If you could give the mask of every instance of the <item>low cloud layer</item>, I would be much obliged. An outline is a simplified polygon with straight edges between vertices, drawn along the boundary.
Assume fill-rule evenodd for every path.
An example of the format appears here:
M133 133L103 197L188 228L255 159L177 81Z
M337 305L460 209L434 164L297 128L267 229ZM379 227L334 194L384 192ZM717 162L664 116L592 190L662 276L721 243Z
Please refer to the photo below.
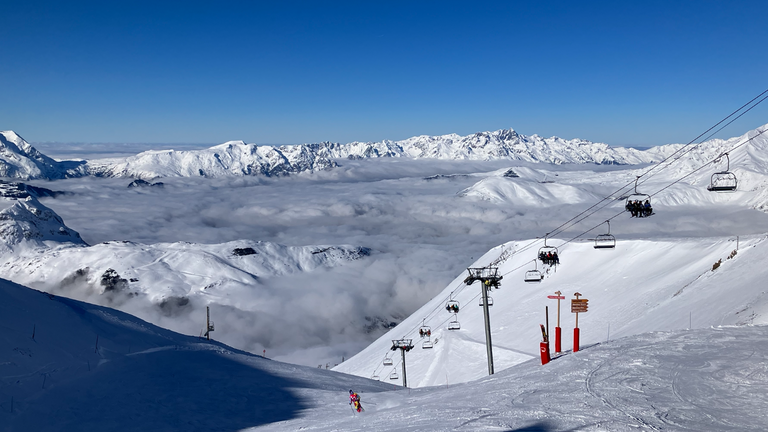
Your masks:
M211 307L216 327L213 337L241 348L259 353L266 349L269 357L310 365L336 363L360 350L383 332L385 323L410 315L489 249L507 241L541 236L592 204L553 204L549 208L516 206L456 195L494 171L508 167L510 162L416 161L412 160L342 161L342 166L332 171L281 178L244 177L225 179L163 179L165 188L127 188L129 180L88 178L32 183L73 194L42 201L56 212L90 244L116 239L148 243L184 241L213 244L242 239L269 241L287 245L348 244L368 247L375 251L371 257L339 267L283 277L263 278L256 287L237 289L238 302ZM651 221L627 221L611 224L612 233L637 238L683 232L706 236L768 231L768 219L761 213L736 207L725 207L703 218L691 209L675 209L677 216ZM196 335L206 319L204 304L193 304L182 313L169 316L156 308L137 304L125 308L161 325ZM599 216L562 235L564 239L600 222ZM613 170L617 167L581 166L576 169ZM608 186L592 186L590 192L609 193ZM548 170L575 169L547 166ZM607 209L606 216L621 209ZM424 177L444 175L430 181Z

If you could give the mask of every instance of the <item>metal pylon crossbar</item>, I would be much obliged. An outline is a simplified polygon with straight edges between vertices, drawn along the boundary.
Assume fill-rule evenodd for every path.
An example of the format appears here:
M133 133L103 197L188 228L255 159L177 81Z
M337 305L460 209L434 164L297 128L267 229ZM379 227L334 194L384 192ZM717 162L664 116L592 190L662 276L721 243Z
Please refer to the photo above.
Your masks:
M481 281L484 285L489 286L498 287L503 276L499 275L497 267L484 267L480 268L468 268L469 275L465 278L464 283L470 285L477 281Z

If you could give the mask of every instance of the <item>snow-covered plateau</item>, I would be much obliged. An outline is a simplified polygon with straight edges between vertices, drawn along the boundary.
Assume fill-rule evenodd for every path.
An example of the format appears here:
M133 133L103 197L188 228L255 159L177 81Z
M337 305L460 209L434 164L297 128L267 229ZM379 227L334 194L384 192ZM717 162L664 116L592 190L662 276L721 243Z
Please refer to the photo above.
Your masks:
M768 308L765 258L768 248L768 126L740 136L691 146L669 145L642 152L580 141L520 136L510 129L468 136L417 137L397 142L307 145L287 153L297 155L302 176L281 176L292 170L258 171L253 163L267 149L238 142L193 152L152 151L119 161L89 161L67 175L18 174L55 165L14 134L4 133L6 142L34 157L6 164L6 178L38 178L34 185L9 181L0 184L0 268L2 303L3 348L0 399L5 430L117 429L126 424L157 430L196 429L243 430L254 427L276 430L697 430L763 430L765 404ZM494 267L502 280L491 292L490 323L495 374L489 377L480 283L466 284L467 268ZM204 326L207 307L216 323L213 338L238 348L310 365L322 363L343 374L268 361L220 344L171 333L154 325L199 337ZM544 367L539 362L542 325L548 324L552 350L558 321L563 333L563 351ZM589 311L579 314L580 350L573 353L575 318L568 306L576 294L589 301ZM633 195L653 203L652 217L631 217L624 202ZM738 178L736 190L720 193L707 189L724 170ZM357 415L345 402L348 386L360 391L366 411ZM548 266L536 259L541 248L557 248L560 264ZM412 339L414 347L404 355L391 349L394 340ZM597 235L616 237L615 248L595 248ZM163 177L163 188L131 182L122 177L148 180ZM240 416L274 390L276 398ZM523 280L532 270L544 276L538 283ZM457 314L445 309L449 301L461 305ZM190 400L198 390L208 405ZM56 329L45 343L43 327ZM95 307L59 296L98 303Z

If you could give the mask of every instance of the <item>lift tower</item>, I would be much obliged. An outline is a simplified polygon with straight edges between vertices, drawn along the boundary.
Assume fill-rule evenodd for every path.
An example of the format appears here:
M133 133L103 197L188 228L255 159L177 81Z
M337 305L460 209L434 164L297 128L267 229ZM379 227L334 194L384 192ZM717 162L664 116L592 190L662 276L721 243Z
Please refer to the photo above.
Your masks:
M406 367L405 354L408 350L409 351L414 348L412 343L412 339L401 339L397 340L392 340L393 344L391 348L392 351L396 351L397 349L401 349L402 361L403 387L407 387Z
M464 284L471 285L476 281L480 281L481 285L482 303L484 315L487 353L489 375L494 374L491 334L490 326L489 303L488 291L494 288L499 288L501 280L503 276L498 275L498 267L484 267L480 268L468 268L469 276L465 277Z

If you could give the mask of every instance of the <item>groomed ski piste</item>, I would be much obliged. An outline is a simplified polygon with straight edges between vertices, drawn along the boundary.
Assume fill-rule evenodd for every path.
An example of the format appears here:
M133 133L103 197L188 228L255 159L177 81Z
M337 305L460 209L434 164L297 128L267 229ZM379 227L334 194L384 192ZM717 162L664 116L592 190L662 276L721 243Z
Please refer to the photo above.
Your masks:
M603 431L666 430L685 431L763 430L765 420L764 411L768 399L768 327L747 325L648 333L585 345L580 352L565 354L543 367L534 359L469 383L407 389L359 377L272 361L233 349L219 343L176 334L114 310L43 293L0 280L0 314L3 331L0 335L0 431L106 431L129 430L166 431L189 430L224 431L268 430L273 431L317 430L322 431L446 431L450 430ZM350 387L360 394L365 411L357 414L347 402Z

